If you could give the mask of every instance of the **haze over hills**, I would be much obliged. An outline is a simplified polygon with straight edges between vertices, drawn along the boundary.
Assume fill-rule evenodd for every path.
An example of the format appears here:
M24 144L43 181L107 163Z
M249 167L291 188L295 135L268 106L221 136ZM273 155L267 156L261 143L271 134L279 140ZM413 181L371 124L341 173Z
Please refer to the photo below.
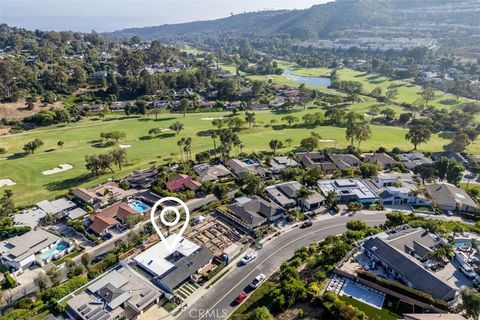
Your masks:
M317 5L305 10L291 10L267 11L241 14L215 20L139 28L126 29L107 34L114 37L130 37L135 35L148 39L159 38L171 36L184 36L245 33L284 34L299 40L339 37L373 36L434 38L453 46L459 38L463 43L478 44L480 27L478 25L478 17L480 13L480 0L336 0L338 1Z

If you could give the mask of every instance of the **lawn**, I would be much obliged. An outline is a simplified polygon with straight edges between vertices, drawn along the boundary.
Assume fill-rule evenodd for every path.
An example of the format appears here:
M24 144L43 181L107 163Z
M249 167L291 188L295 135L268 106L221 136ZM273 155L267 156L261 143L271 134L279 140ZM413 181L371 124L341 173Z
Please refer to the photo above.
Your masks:
M344 296L338 297L345 301L350 305L357 308L362 311L372 320L380 319L383 320L394 320L399 319L402 317L394 313L388 309L384 308L380 310L373 307L369 305L363 303L355 299Z
M92 186L112 177L121 177L136 169L145 168L155 164L161 164L167 161L180 161L180 151L176 141L183 137L193 138L192 154L213 148L213 142L207 131L212 129L210 118L227 116L231 113L222 113L205 113L187 114L185 118L177 114L161 114L157 121L152 117L138 118L133 117L129 118L110 116L103 120L95 120L87 119L77 123L55 126L29 131L19 134L0 137L0 146L5 147L7 152L0 161L0 179L9 178L16 182L15 186L7 187L14 192L15 201L20 205L32 204L45 198L50 199L75 187L82 186ZM344 128L324 126L312 130L303 128L288 128L281 119L285 115L264 111L256 112L257 127L250 129L246 128L238 134L244 146L244 152L262 151L269 150L268 142L273 139L285 140L289 138L293 140L292 146L276 151L283 154L298 145L301 139L309 136L311 131L319 133L323 139L331 139L335 142L321 143L321 148L334 147L342 148L347 146ZM98 143L100 133L117 130L126 132L127 137L118 143L132 146L126 150L128 163L121 170L111 174L106 174L97 179L89 175L84 165L85 155L105 153L116 147L103 148ZM374 150L382 146L389 149L396 147L407 150L411 149L411 144L404 139L406 130L401 128L372 125L373 137L361 146L363 150ZM170 131L165 132L163 137L152 138L147 135L149 129L157 127L166 128L177 120L184 124L185 130L176 136ZM420 151L438 151L449 141L433 134L431 142L419 146ZM22 145L36 138L41 139L45 144L32 155L22 156ZM64 163L72 164L73 169L48 176L42 175L42 171L50 169ZM293 111L299 119L306 113L317 112L321 109ZM475 153L480 152L480 145L472 144L469 151ZM364 110L367 106L363 103L350 106L353 109ZM62 149L56 145L59 140L65 141ZM274 118L276 122L273 127L269 124Z

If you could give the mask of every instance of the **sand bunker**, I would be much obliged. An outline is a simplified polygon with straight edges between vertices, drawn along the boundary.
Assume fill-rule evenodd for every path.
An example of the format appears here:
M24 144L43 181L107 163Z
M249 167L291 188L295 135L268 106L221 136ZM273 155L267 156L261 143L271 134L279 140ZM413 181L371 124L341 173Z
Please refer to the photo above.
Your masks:
M6 186L12 186L16 184L13 180L9 179L0 179L0 188Z
M170 131L172 130L168 128L163 128L165 129L161 129L161 132Z
M131 148L131 145L118 144L120 145L118 146L122 149Z
M219 119L223 119L223 117L218 117L214 118L201 118L201 120L206 121L211 121Z
M50 175L55 174L69 170L73 168L73 166L69 164L61 164L56 167L52 169L48 170L42 172L43 175Z
M335 140L329 139L319 139L319 142L324 143L328 143L335 142Z

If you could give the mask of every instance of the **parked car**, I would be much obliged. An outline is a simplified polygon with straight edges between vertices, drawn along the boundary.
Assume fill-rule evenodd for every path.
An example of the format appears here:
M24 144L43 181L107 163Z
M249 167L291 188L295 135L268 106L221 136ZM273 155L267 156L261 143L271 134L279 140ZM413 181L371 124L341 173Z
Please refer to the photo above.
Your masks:
M313 224L312 220L307 220L303 222L301 226L301 228L306 228L312 226Z
M241 262L245 265L254 260L255 258L256 260L257 255L256 251L253 251L249 253L242 258Z
M264 274L260 274L250 283L250 287L253 289L255 289L259 287L261 283L263 283L265 281L266 277Z
M247 294L243 291L236 297L235 302L236 304L240 304L241 303L247 298Z
M109 232L106 233L101 237L107 240L112 238L114 236Z
M449 210L448 212L447 210L447 216L452 216L455 214L453 212Z

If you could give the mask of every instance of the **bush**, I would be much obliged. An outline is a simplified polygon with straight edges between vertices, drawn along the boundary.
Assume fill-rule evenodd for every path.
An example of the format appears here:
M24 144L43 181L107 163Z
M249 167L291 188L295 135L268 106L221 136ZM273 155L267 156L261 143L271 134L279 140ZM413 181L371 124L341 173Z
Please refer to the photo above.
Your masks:
M5 274L5 278L10 289L11 288L15 288L17 285L16 281L14 279L9 272L6 272Z

